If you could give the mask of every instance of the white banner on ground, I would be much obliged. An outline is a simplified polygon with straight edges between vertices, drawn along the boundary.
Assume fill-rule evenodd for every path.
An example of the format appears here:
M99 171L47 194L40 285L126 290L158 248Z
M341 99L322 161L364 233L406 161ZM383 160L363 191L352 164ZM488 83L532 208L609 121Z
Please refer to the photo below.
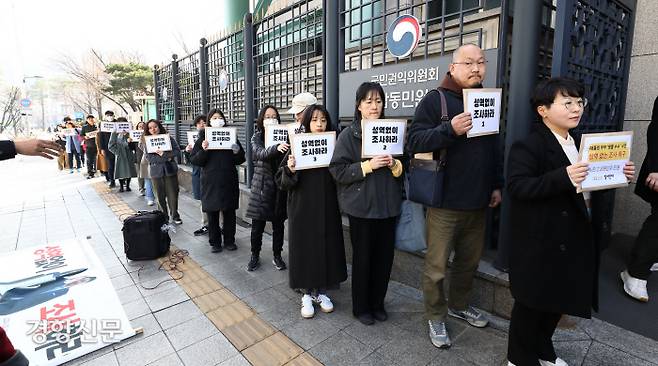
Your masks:
M316 133L300 133L292 136L291 144L295 160L295 169L300 170L317 168L329 166L334 152L336 137L336 131Z
M6 331L15 348L20 349L30 361L30 365L58 365L135 335L107 273L90 245L86 241L68 240L29 248L0 255L0 310L0 324Z
M162 151L171 151L172 149L171 143L171 139L168 134L160 134L156 135L152 135L144 136L145 140L146 148L146 153L155 153L159 149Z

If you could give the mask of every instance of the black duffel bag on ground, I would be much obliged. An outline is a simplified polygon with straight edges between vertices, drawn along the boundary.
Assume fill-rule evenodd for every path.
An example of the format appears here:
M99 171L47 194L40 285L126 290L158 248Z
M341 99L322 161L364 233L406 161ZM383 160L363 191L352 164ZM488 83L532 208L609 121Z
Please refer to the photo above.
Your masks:
M164 214L160 211L153 211L147 212L141 211L136 214L125 219L123 224L124 250L127 258L131 260L150 260L162 257L168 253L170 246L171 240L166 229L167 222Z
M414 158L410 160L408 175L408 185L407 196L409 200L423 205L429 207L441 207L443 198L443 182L446 163L447 149L442 149L438 160L434 160L433 156L429 159L424 159ZM441 101L441 110L442 114L441 119L442 123L449 123L446 98L441 89L434 89L439 93Z

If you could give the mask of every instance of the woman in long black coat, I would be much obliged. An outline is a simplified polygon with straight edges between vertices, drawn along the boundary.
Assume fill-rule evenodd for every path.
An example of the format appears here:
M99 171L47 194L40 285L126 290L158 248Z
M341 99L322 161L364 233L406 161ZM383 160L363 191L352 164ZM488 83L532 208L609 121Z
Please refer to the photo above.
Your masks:
M201 198L202 210L208 214L208 221L209 240L213 253L222 251L222 241L227 250L236 250L235 238L236 224L236 216L235 212L239 206L239 184L236 166L245 162L245 153L239 141L232 146L232 150L208 150L208 143L205 139L205 130L201 130L190 156L191 163L201 167L201 178L202 194ZM210 127L224 127L227 122L221 111L209 116ZM222 230L219 226L219 215L221 211L223 217Z
M334 180L327 168L319 168L296 171L294 157L288 153L284 159L287 164L279 169L277 176L277 184L283 189L288 191L289 245L289 284L292 289L304 289L301 312L302 317L311 318L314 314L313 302L317 302L323 312L333 312L333 305L326 292L328 288L334 288L347 279L346 264L341 219ZM333 128L325 108L319 105L311 105L305 110L302 124L305 131L320 132Z
M577 127L587 102L584 96L584 87L575 80L556 78L538 84L532 99L533 107L543 120L526 138L513 144L510 150L507 171L507 186L511 227L510 282L512 294L515 300L509 332L508 359L511 365L567 365L555 353L551 339L562 313L587 318L591 317L591 308L598 308L598 281L599 249L602 241L609 233L609 224L605 222L605 196L611 191L601 191L589 193L576 193L576 185L584 180L587 174L587 163L578 163L578 141L568 131ZM633 178L634 164L628 163L624 170L628 179Z
M285 142L265 147L265 125L275 125L280 124L280 117L277 109L273 106L267 105L261 109L256 122L256 130L251 139L252 155L254 166L254 172L251 184L251 193L246 216L252 219L251 238L251 249L252 255L247 266L247 271L253 271L259 267L259 256L262 246L262 238L267 220L272 223L273 265L279 270L286 269L286 265L281 256L284 237L284 223L286 219L286 192L277 188L275 180L275 174L281 164L284 154L289 150L289 144Z

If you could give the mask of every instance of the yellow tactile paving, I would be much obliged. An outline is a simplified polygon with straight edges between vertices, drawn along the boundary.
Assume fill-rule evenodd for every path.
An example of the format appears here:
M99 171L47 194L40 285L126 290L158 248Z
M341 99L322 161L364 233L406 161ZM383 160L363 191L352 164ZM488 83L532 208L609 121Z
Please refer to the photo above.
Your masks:
M277 331L264 321L259 316L253 316L222 330L223 333L236 348L241 351L251 346L276 332Z
M173 270L166 268L173 278L178 278L183 272L183 277L177 281L199 308L218 329L243 355L253 366L279 366L283 365L304 366L323 365L282 333L276 331L273 327L256 315L255 311L239 299L189 257L185 257ZM113 192L103 183L99 182L94 185L95 189L116 215L121 219L125 218L136 213L117 194ZM168 257L159 258L160 263L168 262ZM179 249L172 245L171 253Z
M243 356L254 366L280 366L285 364L294 359L304 351L301 348L280 332L278 332L246 349L242 352Z

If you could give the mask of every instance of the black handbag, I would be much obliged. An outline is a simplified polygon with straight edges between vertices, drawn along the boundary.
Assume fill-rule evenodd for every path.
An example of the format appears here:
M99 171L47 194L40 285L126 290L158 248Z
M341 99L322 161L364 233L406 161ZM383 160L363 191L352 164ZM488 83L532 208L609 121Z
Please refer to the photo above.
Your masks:
M441 207L443 200L443 183L446 164L447 149L441 149L438 161L434 159L430 160L414 158L410 161L408 176L409 181L408 186L408 199L429 207ZM447 104L445 96L440 89L435 89L440 94L442 115L441 118L442 123L446 123L449 121L447 109Z

